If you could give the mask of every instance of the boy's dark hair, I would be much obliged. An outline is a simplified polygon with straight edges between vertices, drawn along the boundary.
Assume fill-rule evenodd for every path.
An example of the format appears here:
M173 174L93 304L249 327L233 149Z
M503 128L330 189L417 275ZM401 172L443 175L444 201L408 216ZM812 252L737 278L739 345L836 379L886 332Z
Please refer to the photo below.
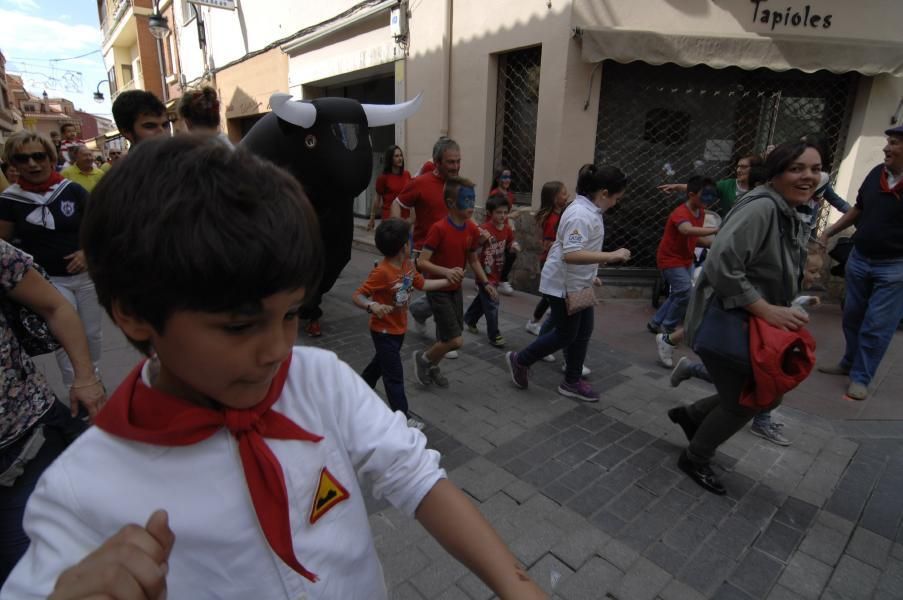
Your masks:
M390 218L381 222L377 227L374 234L375 240L375 245L382 255L388 258L396 256L403 248L405 244L410 238L410 223L400 218Z
M610 194L615 194L625 190L627 183L627 179L623 172L616 167L612 166L589 164L585 164L578 172L578 179L576 189L577 193L589 199L598 191L605 190Z
M806 141L798 141L796 142L786 142L775 147L768 156L765 162L765 166L767 173L767 179L770 180L782 174L798 158L809 148L815 149L821 155L819 146L813 143Z
M509 207L507 199L504 194L495 194L487 199L485 207L485 210L488 216L500 208L504 207L507 208Z
M686 185L686 190L688 194L697 194L707 187L714 188L716 187L714 180L708 177L699 175L694 175L689 178Z
M95 187L81 225L81 242L100 302L110 315L115 302L123 312L147 322L161 334L170 315L179 310L210 312L257 309L262 299L275 293L303 288L313 293L321 275L323 254L316 216L299 183L285 171L240 148L230 149L210 136L187 134L171 137L161 137L143 142L118 163ZM149 344L132 341L141 352L149 353Z
M450 207L455 205L458 193L459 187L466 187L475 188L475 184L469 179L457 176L450 176L445 180L444 191L444 198L446 206Z
M768 172L765 165L760 164L751 167L748 174L748 179L747 188L751 190L768 182Z
M209 86L204 86L203 88L186 92L180 99L178 111L182 118L191 121L192 125L214 129L220 126L220 102L217 96L216 90Z
M140 114L163 115L166 111L165 105L152 93L142 90L131 90L120 93L112 104L112 111L118 131L132 133L134 130L134 124Z

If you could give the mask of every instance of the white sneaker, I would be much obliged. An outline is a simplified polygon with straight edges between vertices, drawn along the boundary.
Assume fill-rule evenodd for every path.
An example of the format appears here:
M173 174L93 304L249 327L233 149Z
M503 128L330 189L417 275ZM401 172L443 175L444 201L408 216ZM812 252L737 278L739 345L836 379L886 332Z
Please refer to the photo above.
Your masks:
M413 418L407 418L407 426L418 430L422 430L424 426L424 423L417 420Z
M504 295L510 296L514 292L513 288L509 282L501 282L498 286L498 292Z
M535 336L539 336L541 331L542 323L531 319L525 324L525 330L529 333Z
M656 334L656 343L659 360L662 365L667 368L673 368L674 365L673 360L673 353L675 347L666 341L664 335L660 333L661 334Z
M586 376L590 375L592 371L587 367L584 364L582 367L582 371L581 376ZM566 363L562 363L561 372L565 373L567 369L567 367Z
M445 354L443 358L455 360L454 359L459 359L459 354L457 350L452 350Z
M414 328L416 332L420 335L427 336L427 322L429 318L421 322L417 318L412 317L414 324Z
M555 362L556 358L554 354L550 354L543 357L542 360L546 362Z

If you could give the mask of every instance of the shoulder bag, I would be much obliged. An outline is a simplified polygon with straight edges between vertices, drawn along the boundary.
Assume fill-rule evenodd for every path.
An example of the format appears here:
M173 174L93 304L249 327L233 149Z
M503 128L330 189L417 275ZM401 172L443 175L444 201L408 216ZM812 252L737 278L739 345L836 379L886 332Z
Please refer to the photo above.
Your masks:
M32 357L50 353L60 348L60 344L53 335L45 320L28 308L16 302L3 293L0 297L0 308L9 327L18 340L23 351ZM35 263L31 266L49 282L49 276L43 268Z

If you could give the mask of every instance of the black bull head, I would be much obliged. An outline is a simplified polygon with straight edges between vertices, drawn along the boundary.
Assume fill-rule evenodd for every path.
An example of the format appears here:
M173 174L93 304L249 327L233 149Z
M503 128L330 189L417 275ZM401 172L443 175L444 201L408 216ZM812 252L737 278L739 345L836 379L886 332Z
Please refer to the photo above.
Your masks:
M294 100L289 94L277 93L270 97L271 112L258 121L241 141L243 147L287 170L301 183L317 213L325 251L323 280L315 294L310 294L302 318L318 319L320 315L320 297L329 290L350 258L353 229L353 202L355 197L367 188L371 177L373 152L368 128L389 125L405 120L420 108L421 95L408 102L394 105L377 105L363 104L348 98L319 98L308 101Z

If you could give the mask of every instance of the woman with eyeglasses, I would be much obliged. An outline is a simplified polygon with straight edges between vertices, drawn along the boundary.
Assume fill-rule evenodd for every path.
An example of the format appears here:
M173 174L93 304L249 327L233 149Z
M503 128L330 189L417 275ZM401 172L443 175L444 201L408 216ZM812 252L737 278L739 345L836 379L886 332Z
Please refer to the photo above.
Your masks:
M725 217L738 199L751 189L749 185L749 177L750 169L763 164L763 160L759 155L751 154L739 158L736 167L736 176L732 178L720 179L716 184L720 200L716 208L721 217ZM658 189L666 194L677 193L686 193L686 183L658 185Z
M35 262L46 270L54 286L76 310L84 325L91 357L96 368L101 356L101 310L93 283L88 274L84 255L80 248L79 233L88 193L83 187L63 177L53 169L57 159L55 147L48 137L28 131L20 131L9 137L4 146L5 157L19 172L18 182L0 193L0 237L8 241L14 238L19 240L19 247L33 257ZM71 386L75 378L73 367L65 351L59 350L56 355L65 385Z

